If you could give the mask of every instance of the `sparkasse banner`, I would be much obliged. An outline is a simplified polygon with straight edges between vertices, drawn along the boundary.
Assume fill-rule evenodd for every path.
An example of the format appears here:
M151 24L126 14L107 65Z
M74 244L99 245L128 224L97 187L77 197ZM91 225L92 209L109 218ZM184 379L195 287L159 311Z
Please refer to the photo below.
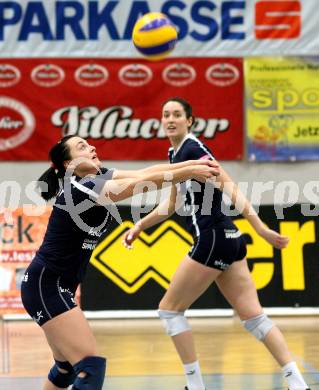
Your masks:
M178 57L211 57L226 56L233 57L263 55L319 55L319 38L317 26L317 0L141 0L72 0L68 1L56 0L45 1L27 0L0 1L0 57L139 57L131 41L132 29L139 16L151 11L166 13L179 31L179 42L172 55Z

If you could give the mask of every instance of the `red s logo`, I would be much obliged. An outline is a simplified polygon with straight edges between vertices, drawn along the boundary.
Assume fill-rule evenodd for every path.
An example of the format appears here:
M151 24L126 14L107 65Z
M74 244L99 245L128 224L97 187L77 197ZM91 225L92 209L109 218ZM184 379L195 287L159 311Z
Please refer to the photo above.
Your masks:
M255 33L256 39L291 39L298 38L301 33L301 2L298 0L264 0L257 3L255 9Z

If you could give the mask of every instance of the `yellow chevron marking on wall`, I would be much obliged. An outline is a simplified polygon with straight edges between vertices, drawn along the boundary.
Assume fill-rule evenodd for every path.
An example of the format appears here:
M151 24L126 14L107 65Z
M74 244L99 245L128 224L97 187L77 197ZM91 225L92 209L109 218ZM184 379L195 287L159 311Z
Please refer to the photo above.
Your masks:
M137 291L151 278L164 288L167 289L170 281L180 262L188 252L192 243L192 238L189 233L173 220L168 220L162 224L151 234L141 233L140 237L134 242L134 249L130 251L124 247L121 243L125 231L133 226L132 222L126 221L117 228L98 245L91 258L91 263L108 278L127 293L131 294ZM283 221L280 225L280 232L292 238L290 245L281 251L281 260L283 283L283 290L305 290L305 274L303 249L304 245L315 242L315 225L313 221L309 221L301 225L299 222ZM242 233L250 236L252 242L247 244L247 254L248 260L262 258L263 262L254 262L251 272L255 285L258 290L268 286L273 279L276 266L273 247L259 236L250 225L247 220L237 219L235 223Z
M149 234L142 232L139 238L134 241L134 250L129 250L124 247L121 242L125 231L133 226L132 222L128 221L124 222L102 241L95 249L91 258L91 263L100 271L126 292L132 294L142 287L149 279L153 278L158 284L167 289L169 282L182 258L187 254L193 241L191 235L178 224L171 220L169 220L160 225L153 233Z

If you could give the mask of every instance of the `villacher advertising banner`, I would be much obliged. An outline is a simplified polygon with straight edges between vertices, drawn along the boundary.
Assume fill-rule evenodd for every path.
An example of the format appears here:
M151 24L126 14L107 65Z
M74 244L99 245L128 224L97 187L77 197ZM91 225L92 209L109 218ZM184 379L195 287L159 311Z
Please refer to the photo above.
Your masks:
M166 160L169 143L160 123L162 103L171 97L180 96L191 102L196 120L192 132L205 142L212 150L217 159L228 160L241 159L243 154L243 91L242 60L229 58L210 59L206 58L169 59L155 63L120 59L10 59L0 61L0 160L48 160L48 150L64 135L78 135L97 147L100 159L109 160Z

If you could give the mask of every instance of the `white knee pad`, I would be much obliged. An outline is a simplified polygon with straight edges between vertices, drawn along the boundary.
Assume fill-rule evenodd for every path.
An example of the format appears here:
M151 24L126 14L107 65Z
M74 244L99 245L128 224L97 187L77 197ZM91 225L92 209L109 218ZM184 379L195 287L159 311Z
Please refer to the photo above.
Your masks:
M247 320L243 321L244 327L255 336L258 340L263 341L268 333L272 328L274 325L272 321L268 318L266 314L261 314L261 315L251 318Z
M184 312L171 311L161 310L159 308L158 312L159 316L161 319L164 325L166 331L168 335L173 336L184 332L191 329L189 325L187 320L184 315Z

